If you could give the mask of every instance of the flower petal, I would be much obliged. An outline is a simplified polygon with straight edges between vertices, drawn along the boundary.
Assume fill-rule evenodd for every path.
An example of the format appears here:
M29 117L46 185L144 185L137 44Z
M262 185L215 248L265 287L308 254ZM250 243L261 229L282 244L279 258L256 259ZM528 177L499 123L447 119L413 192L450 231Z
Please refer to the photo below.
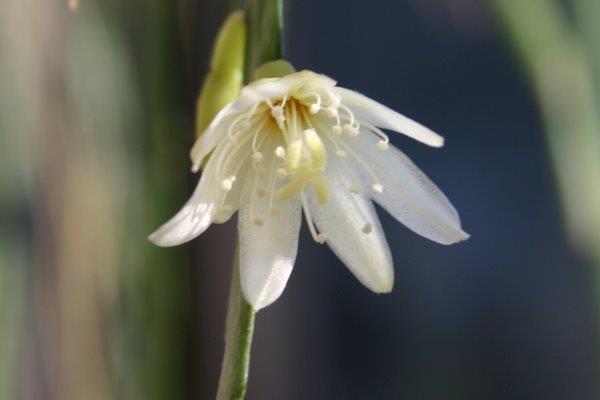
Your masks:
M431 146L436 147L442 147L444 143L443 137L415 121L373 100L357 92L337 86L334 90L342 99L342 103L351 109L359 121L363 120L375 126L386 129L402 133L414 139Z
M205 157L219 145L226 137L229 126L239 114L236 110L235 100L223 108L214 118L206 129L198 138L195 142L190 152L190 156L192 160L192 172L198 172Z
M205 231L212 222L218 211L218 207L227 193L221 189L216 180L217 178L215 173L216 165L216 157L209 161L191 197L177 214L151 234L148 239L157 245L165 247L174 246L184 243L193 239ZM216 153L221 150L218 149L214 152Z
M179 245L193 239L205 231L211 223L216 210L216 205L207 191L208 191L206 174L203 174L192 196L178 213L149 236L148 239L158 246L166 247Z
M447 245L468 239L469 235L462 230L460 219L456 210L445 196L409 158L398 149L391 145L387 150L382 150L377 146L378 138L371 133L363 130L358 138L348 141L375 173L383 189L381 194L372 190L373 178L365 174L362 175L364 190L370 193L370 197L378 203L396 219L418 234L436 242Z
M389 248L378 217L370 200L360 194L352 194L347 190L352 181L342 174L340 169L334 169L331 164L326 174L331 194L329 201L325 204L319 204L313 191L307 191L309 196L310 212L319 230L325 235L327 244L356 277L360 282L373 291L379 293L386 293L391 291L393 287L394 276L393 265Z
M243 190L238 219L238 223L240 250L240 275L242 291L246 300L255 310L259 310L269 305L277 299L283 291L293 268L298 248L298 239L301 222L301 207L297 198L286 202L276 202L277 208L276 215L269 208L269 197L257 197L257 189L262 179L255 173L249 175Z

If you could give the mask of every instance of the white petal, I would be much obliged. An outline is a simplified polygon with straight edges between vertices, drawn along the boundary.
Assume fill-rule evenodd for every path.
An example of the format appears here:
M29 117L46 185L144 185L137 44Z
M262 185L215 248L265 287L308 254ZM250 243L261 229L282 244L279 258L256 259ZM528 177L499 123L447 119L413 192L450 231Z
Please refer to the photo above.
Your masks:
M369 132L364 131L353 141L349 141L357 152L376 174L379 182L383 186L383 190L380 194L371 189L373 182L371 177L363 174L363 182L364 190L369 192L371 197L399 221L418 234L441 244L451 244L468 239L469 235L461 229L461 223L457 212L447 198L408 157L392 145L386 150L382 150L377 146L378 138Z
M393 287L394 276L393 265L389 248L378 218L371 201L360 194L349 193L348 189L352 180L340 175L340 169L333 170L330 164L326 174L331 192L331 196L328 204L319 204L314 197L312 190L308 190L310 206L310 211L318 228L326 237L326 242L338 257L365 286L377 293L386 293L391 291ZM363 232L366 224L370 224L371 231L367 233Z
M333 89L342 98L342 103L350 108L353 112L358 120L362 120L378 127L402 133L414 139L431 146L436 147L442 147L444 143L443 137L415 121L373 100L357 92L339 87Z
M217 206L222 200L227 193L220 189L214 173L215 167L214 157L208 163L193 194L178 213L149 236L149 240L155 244L164 247L175 246L184 243L193 239L205 231L212 222L217 212Z
M184 243L193 239L206 230L211 223L216 210L215 202L210 199L211 197L207 191L205 174L203 174L192 196L178 213L149 236L149 240L155 244L164 247L175 246Z
M237 98L222 109L214 118L206 129L195 142L190 153L193 162L192 171L197 172L205 157L221 142L226 139L228 129L232 122L240 115L249 110L256 104L271 98L275 98L283 96L289 88L289 84L279 79L267 79L256 81L243 88L240 94Z
M234 101L223 108L215 117L207 128L195 142L190 152L190 156L192 160L192 171L197 173L205 157L219 145L226 137L229 125L231 124L240 113L236 111L237 107Z
M240 275L242 291L246 300L255 310L259 310L269 305L277 299L283 291L290 275L296 258L301 220L300 212L301 208L298 198L284 203L276 202L278 212L274 215L268 208L268 197L257 197L256 192L258 177L254 174L256 179L248 179L242 194L242 204L239 211L238 223L240 250Z
M224 206L219 209L213 219L213 223L221 224L227 222L239 208L243 186L243 183L246 179L248 169L251 168L250 162L245 162L236 174L236 180L231 190L227 193L223 203Z

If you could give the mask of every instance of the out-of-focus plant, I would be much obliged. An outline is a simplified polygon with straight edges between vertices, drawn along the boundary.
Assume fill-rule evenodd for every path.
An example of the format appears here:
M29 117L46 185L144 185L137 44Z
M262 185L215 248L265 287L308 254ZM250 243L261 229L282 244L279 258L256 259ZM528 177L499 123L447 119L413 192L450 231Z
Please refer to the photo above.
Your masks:
M570 20L562 3L556 0L495 0L493 4L497 13L531 83L540 104L548 146L556 174L569 236L574 247L600 265L600 187L598 177L600 170L600 122L596 88L598 83L594 76L589 54L599 54L586 52L580 31ZM597 30L597 24L586 19L594 16L582 16L599 2L580 0L580 16L590 39ZM596 40L588 40L592 46L598 46Z

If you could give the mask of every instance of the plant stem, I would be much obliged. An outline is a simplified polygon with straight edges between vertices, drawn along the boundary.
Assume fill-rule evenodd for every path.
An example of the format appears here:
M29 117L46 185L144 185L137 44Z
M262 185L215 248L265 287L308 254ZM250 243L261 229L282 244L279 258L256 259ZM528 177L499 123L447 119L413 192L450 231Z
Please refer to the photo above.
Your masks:
M217 396L217 400L243 400L245 396L248 380L251 347L253 335L255 318L255 312L245 300L240 286L239 267L239 252L236 248L233 264L226 322L225 347ZM283 52L282 25L282 0L247 0L245 4L247 23L248 28L245 76L246 83L251 80L254 69L263 63L281 58Z
M247 385L251 346L254 327L255 313L245 300L242 293L239 276L239 253L236 249L234 257L226 323L225 348L217 396L217 400L240 400L244 398Z

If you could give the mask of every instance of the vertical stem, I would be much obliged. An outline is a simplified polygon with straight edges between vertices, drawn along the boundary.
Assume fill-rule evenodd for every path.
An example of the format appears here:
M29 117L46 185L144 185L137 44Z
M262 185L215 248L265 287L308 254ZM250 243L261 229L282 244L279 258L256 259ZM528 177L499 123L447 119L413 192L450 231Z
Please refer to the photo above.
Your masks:
M245 396L248 380L251 347L254 328L255 312L245 300L240 286L239 267L239 252L236 248L233 264L226 322L225 347L217 395L217 400L243 400ZM256 67L265 62L281 58L283 51L282 26L282 0L247 0L245 4L248 29L245 76L245 82L252 80L252 73Z
M241 290L239 274L239 251L236 250L234 257L226 323L225 348L217 396L217 400L240 400L244 398L247 386L251 346L254 327L255 313L245 300Z

